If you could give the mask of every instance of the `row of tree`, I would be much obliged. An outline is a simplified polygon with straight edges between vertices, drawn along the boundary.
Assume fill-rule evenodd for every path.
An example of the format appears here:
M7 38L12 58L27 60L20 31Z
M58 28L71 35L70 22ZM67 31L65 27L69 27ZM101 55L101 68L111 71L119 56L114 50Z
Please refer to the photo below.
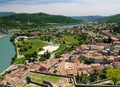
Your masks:
M96 69L94 69L90 75L91 76L83 75L79 75L79 72L76 77L76 82L79 83L84 83L85 84L98 81L101 80L107 79L110 78L112 80L114 85L116 85L120 80L120 69L109 68L105 68L101 71L100 71Z

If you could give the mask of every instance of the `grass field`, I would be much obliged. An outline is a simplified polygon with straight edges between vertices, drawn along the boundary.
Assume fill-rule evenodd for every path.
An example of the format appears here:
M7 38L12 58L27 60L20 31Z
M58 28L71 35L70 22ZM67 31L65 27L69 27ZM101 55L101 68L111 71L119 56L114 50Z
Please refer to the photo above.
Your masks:
M74 81L73 83L69 83L68 80L68 78L57 76L49 75L34 73L30 72L27 76L30 76L33 82L34 81L35 81L39 83L42 83L44 79L45 80L51 82L55 85L57 86L55 87L59 87L60 84L62 87L74 87ZM22 83L24 85L26 81L25 78L24 79L20 81L16 87L18 87L22 86ZM29 84L24 87L39 87L33 84Z
M20 52L21 55L31 54L36 51L37 53L39 50L39 49L46 45L44 42L38 39L35 39L31 40L27 40L23 42L23 41L18 42L20 43L16 43L18 44L22 47L20 48L27 48L27 51ZM30 48L28 47L33 46Z
M17 58L14 63L15 64L24 64L26 59L25 57L21 58Z
M63 53L67 46L67 44L61 44L57 50L55 52L55 56L58 57Z
M79 42L76 38L75 40L75 35L64 35L63 38L64 41L69 44L78 44Z

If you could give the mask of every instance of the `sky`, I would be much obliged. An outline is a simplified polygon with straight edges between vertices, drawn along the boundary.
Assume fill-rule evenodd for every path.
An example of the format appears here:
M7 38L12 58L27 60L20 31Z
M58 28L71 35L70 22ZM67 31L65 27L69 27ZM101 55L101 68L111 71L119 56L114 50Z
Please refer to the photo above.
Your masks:
M97 15L107 16L111 15L120 14L120 0L0 0L0 12L7 12L5 11L9 12L24 13L37 13L41 12L57 15L74 16L80 16Z

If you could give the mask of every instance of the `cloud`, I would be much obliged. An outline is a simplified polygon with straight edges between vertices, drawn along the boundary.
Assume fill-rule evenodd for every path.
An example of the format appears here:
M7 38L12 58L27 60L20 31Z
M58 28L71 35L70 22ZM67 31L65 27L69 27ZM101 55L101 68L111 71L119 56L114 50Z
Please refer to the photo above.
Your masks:
M97 5L105 3L107 4L105 5L110 4L119 4L120 2L120 0L0 0L0 4L2 5L9 4L23 4L27 5L38 4L48 4L61 3L77 3L81 5L92 5L99 4Z
M1 5L0 7L0 11L11 11L19 13L32 13L43 12L52 14L72 16L75 15L80 15L78 16L83 15L111 15L120 13L120 4L119 6L120 0L0 0L0 4L1 2L5 4ZM4 1L9 1L7 2L4 3Z
M45 4L58 3L70 3L75 1L73 0L0 0L0 4Z

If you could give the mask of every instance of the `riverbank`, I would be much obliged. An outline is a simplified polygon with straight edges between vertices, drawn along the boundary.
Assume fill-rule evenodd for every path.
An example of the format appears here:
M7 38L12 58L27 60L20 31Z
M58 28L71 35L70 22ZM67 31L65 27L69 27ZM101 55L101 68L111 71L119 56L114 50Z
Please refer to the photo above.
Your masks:
M7 34L3 35L0 35L0 38L7 36L5 35Z
M8 35L11 35L15 33L10 33L8 34L0 35L0 38L2 38Z
M11 65L1 73L0 74L1 75L5 74L7 72L17 68L17 65Z

